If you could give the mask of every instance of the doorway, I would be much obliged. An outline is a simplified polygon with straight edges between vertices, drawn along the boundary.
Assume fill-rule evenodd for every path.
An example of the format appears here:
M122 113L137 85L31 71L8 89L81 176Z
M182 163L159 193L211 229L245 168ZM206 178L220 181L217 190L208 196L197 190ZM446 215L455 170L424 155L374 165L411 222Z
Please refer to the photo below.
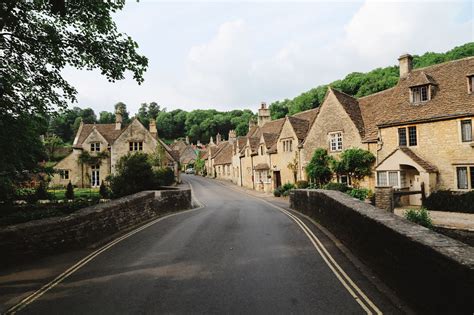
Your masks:
M274 189L275 189L281 186L281 176L280 171L275 171L273 172L274 176L274 186L275 184Z

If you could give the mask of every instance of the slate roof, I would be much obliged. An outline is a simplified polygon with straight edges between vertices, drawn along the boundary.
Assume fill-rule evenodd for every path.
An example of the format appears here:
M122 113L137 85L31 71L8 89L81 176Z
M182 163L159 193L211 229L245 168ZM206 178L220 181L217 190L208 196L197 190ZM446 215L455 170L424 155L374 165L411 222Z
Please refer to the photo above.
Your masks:
M77 143L74 144L75 147L82 147L83 143L93 130L94 126L98 132L106 139L109 144L111 144L119 137L122 132L126 127L126 126L119 130L115 130L115 123L111 124L82 124L82 128L79 135Z
M226 141L220 144L221 147L219 151L214 159L214 165L218 165L231 164L232 162L233 151L233 147L231 143L230 143Z
M297 118L292 116L288 116L288 120L290 123L299 141L301 142L305 139L307 134L309 130L309 121L302 119Z
M474 73L474 56L414 70L405 78L401 78L396 86L388 90L361 98L358 100L366 130L365 141L377 141L377 127L408 124L413 123L439 120L474 115L474 94L467 93L467 76ZM427 79L431 85L435 83L432 99L423 103L413 105L410 101L410 87L415 86L421 83L426 84Z
M333 92L335 96L357 128L362 138L364 137L365 130L364 129L364 123L359 105L357 99L347 94L337 90L330 87L328 88Z
M438 169L434 165L415 154L412 150L407 147L403 146L399 147L393 151L386 157L380 162L377 164L380 165L390 158L394 153L400 150L413 160L415 162L428 172L431 173L437 173Z
M195 161L197 159L197 155L195 150L191 145L187 145L180 153L180 163L188 164Z
M261 163L257 164L254 168L254 170L269 170L270 168L268 164L266 163Z

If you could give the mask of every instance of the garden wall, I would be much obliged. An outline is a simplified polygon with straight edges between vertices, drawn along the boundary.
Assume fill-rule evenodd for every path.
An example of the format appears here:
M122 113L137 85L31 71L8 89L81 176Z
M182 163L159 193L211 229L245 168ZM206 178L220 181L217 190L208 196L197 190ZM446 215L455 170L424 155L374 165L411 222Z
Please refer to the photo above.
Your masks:
M290 207L312 217L329 230L372 269L405 300L417 308L420 313L471 314L474 309L474 248L428 229L410 222L393 214L352 198L341 192L324 190L295 190L290 193Z
M128 229L163 214L192 208L192 198L190 189L177 190L145 191L100 204L81 209L67 216L43 219L5 227L0 230L0 251L2 255L0 265L4 265L34 257L67 250L83 248L110 236L120 231Z

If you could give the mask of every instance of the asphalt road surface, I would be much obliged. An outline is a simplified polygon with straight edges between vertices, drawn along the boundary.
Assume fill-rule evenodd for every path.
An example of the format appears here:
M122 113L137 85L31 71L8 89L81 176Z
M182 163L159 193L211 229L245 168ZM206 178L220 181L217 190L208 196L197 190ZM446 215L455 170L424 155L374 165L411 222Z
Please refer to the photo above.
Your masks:
M336 253L332 256L347 278L320 254L305 230L286 214L268 203L212 180L194 176L183 176L193 187L195 196L204 206L199 209L168 217L129 237L103 252L22 309L17 313L38 314L134 314L181 313L300 314L333 314L400 313L399 309L347 260L344 255Z

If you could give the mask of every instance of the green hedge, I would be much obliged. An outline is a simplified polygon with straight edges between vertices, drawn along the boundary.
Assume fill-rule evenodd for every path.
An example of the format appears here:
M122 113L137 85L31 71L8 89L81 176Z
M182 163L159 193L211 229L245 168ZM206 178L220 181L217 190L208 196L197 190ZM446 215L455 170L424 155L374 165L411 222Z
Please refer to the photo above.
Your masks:
M457 212L470 213L474 213L474 191L464 193L449 191L451 190L441 190L432 193L424 200L424 205L428 210Z

